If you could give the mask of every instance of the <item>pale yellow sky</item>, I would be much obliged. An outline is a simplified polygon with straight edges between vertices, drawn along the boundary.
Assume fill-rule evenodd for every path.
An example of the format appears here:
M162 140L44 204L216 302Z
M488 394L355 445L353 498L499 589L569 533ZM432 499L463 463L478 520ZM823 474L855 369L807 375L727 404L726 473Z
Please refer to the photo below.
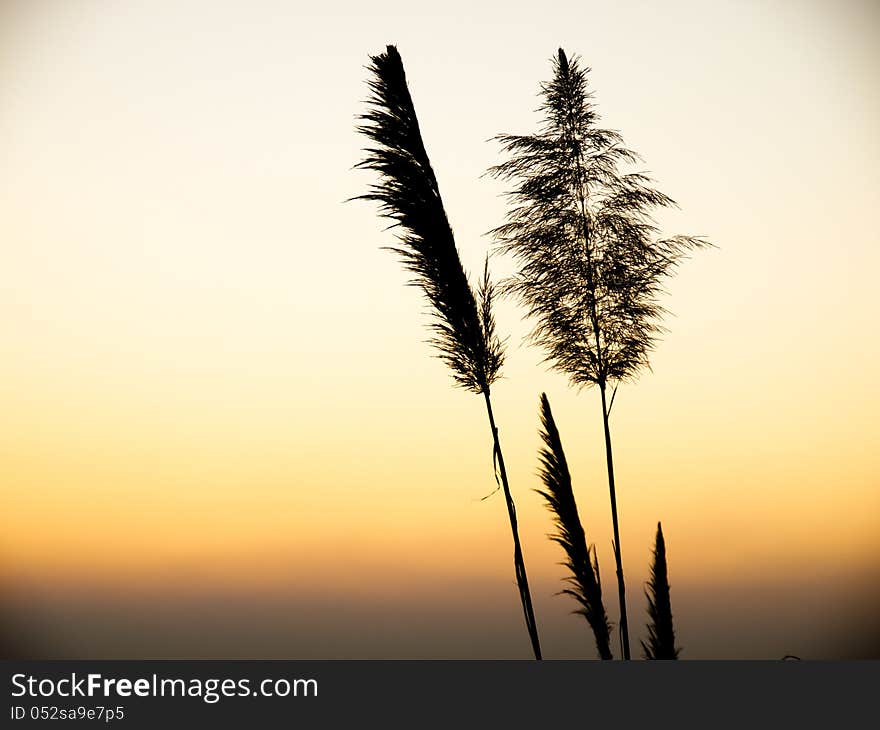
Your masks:
M673 581L688 587L684 615L700 614L700 586L734 581L757 590L773 576L808 587L840 573L853 578L838 590L844 600L880 571L880 432L875 277L880 267L880 234L873 218L880 194L879 8L873 3L558 3L547 9L523 3L446 3L425 13L412 3L326 3L311 13L285 2L73 2L0 3L0 374L0 486L7 522L0 536L0 566L9 587L94 580L119 586L205 584L300 591L319 602L323 590L371 598L456 580L489 582L521 648L504 504L478 499L493 489L490 440L480 399L458 391L425 344L425 307L384 245L391 241L370 205L342 201L363 191L370 176L350 170L361 154L353 117L363 109L367 57L394 41L403 55L426 141L465 263L476 270L504 213L500 183L480 176L497 160L493 134L534 130L537 88L558 45L584 56L605 123L618 129L682 210L663 219L670 231L706 235L719 247L686 264L670 288L670 330L641 381L621 388L613 416L624 554L634 626L643 625L641 588L656 520L665 523ZM611 586L610 528L597 395L574 392L540 365L541 353L519 344L527 328L513 304L499 308L499 327L510 336L508 363L494 398L541 622L559 622L558 648L584 632L557 591L561 554L545 537L552 524L536 494L537 395L548 391L568 450L582 516ZM760 621L782 627L798 607L794 600L765 609ZM694 632L692 656L711 645Z

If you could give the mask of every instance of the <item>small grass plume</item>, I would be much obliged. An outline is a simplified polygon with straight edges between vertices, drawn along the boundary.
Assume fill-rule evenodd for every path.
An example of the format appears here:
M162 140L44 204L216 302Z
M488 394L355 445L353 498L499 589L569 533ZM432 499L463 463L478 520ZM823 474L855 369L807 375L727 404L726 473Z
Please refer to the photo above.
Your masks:
M603 603L599 570L595 549L588 546L573 493L570 474L558 429L555 423L547 396L542 393L540 400L542 430L541 435L544 445L540 452L540 476L545 486L545 490L537 490L544 498L554 517L554 522L558 531L550 537L562 547L566 554L565 565L571 573L566 579L570 587L561 592L577 600L581 607L576 611L585 617L595 636L597 650L601 659L608 660L613 658L610 646L610 627Z
M433 170L424 145L400 54L394 45L389 45L384 53L371 57L369 110L360 119L358 130L372 142L358 167L378 173L378 179L361 198L377 202L382 215L392 220L398 236L398 245L389 248L397 253L406 269L415 276L411 283L420 288L432 307L432 344L450 368L457 385L484 396L493 442L493 457L504 494L513 537L515 573L527 629L536 659L541 659L541 651L518 529L515 506L510 490L490 397L490 387L499 376L504 357L503 344L496 334L493 312L494 287L490 279L487 260L475 294L463 268Z
M645 591L648 601L648 613L651 620L647 627L649 634L648 642L641 641L645 658L651 660L677 660L680 649L675 647L675 635L673 625L670 595L670 588L668 580L665 543L661 523L658 521L650 578Z

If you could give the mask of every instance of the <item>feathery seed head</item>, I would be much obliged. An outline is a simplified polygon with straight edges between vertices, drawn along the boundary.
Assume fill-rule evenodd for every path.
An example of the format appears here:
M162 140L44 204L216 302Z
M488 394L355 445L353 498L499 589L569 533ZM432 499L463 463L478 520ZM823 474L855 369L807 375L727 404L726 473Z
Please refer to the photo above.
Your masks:
M401 58L395 46L389 45L384 53L371 57L369 110L361 116L358 130L372 142L357 167L378 172L378 179L360 199L377 201L381 214L390 219L397 229L398 243L390 249L397 253L404 266L413 276L412 284L421 288L433 309L432 343L452 370L455 383L473 392L487 392L499 375L503 360L503 344L496 334L492 308L495 289L488 278L488 265L476 295L464 270L444 208L437 181L424 145Z

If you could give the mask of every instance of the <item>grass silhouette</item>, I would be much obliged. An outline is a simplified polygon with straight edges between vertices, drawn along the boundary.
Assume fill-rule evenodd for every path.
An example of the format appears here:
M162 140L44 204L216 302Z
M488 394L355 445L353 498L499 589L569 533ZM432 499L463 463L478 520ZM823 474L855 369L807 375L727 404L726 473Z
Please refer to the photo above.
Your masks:
M569 587L560 592L574 598L581 606L575 611L585 617L594 634L598 653L601 659L608 660L613 658L610 646L610 628L603 602L598 562L594 548L588 547L572 489L570 473L558 429L555 423L547 395L542 393L540 400L540 410L542 427L541 436L544 445L540 452L540 475L544 485L544 490L537 490L544 498L553 515L557 532L550 537L562 547L566 555L565 565L571 573L566 579Z
M490 279L487 261L476 293L471 287L461 261L442 201L438 184L424 145L401 57L395 46L388 45L385 53L371 57L369 111L360 117L361 124L357 129L372 142L358 166L378 173L378 180L361 199L377 202L382 215L392 220L398 234L398 246L391 247L414 278L412 283L420 288L433 308L432 345L451 369L456 385L483 396L493 440L493 456L496 474L504 493L514 546L514 568L527 629L536 659L541 659L541 650L518 528L515 505L510 489L490 396L491 386L499 376L504 358L503 344L496 333L493 311L494 287Z
M650 578L645 592L648 600L648 613L651 620L648 626L648 642L641 641L645 658L653 660L677 659L680 649L675 647L675 635L673 626L669 584L668 580L665 541L660 521L658 522Z
M500 251L511 254L519 268L503 287L523 304L534 325L530 338L546 352L546 360L578 387L599 386L618 588L622 655L630 659L628 627L610 423L610 414L619 383L633 378L648 365L648 357L662 328L658 322L665 312L658 302L665 280L692 250L708 245L703 239L687 236L661 237L651 215L654 210L675 205L673 200L653 187L651 179L641 173L624 173L621 167L639 160L616 131L602 128L587 85L587 69L560 49L553 62L553 78L541 86L543 124L535 135L498 135L506 161L490 169L492 175L512 183L506 223L493 230Z

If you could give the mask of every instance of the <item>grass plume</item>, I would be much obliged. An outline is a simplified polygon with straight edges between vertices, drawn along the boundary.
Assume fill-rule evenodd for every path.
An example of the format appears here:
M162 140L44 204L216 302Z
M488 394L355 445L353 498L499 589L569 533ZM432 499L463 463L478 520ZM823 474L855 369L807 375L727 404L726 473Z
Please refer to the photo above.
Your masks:
M490 169L491 174L512 184L506 222L494 230L499 250L511 254L519 269L505 284L505 290L518 298L533 323L531 339L546 351L546 361L578 387L597 385L600 392L620 610L620 629L623 658L631 658L609 416L618 385L644 369L661 330L660 321L665 312L659 301L666 280L692 250L708 245L702 238L687 236L662 237L651 214L676 203L654 187L652 180L642 172L624 172L623 167L639 161L618 132L601 127L587 82L587 69L560 49L553 60L553 78L541 86L543 122L535 135L498 135L505 161Z
M398 245L390 247L413 276L412 284L420 288L431 305L433 317L431 340L439 355L450 367L457 385L477 393L487 392L500 373L504 358L503 345L495 332L492 304L494 289L489 280L487 265L482 283L475 294L468 281L443 204L438 184L424 145L400 54L394 46L388 46L385 53L371 57L369 111L360 117L359 131L374 143L365 150L365 157L356 167L378 172L378 179L360 199L378 202L381 214L391 219L398 232Z
M484 396L493 442L493 455L506 503L513 538L515 574L527 629L536 659L541 659L541 651L518 529L515 505L511 494L490 396L491 386L499 376L504 358L503 344L496 333L493 306L495 288L490 279L487 260L476 292L472 289L462 263L444 207L436 177L425 148L401 57L396 47L390 44L384 53L371 57L369 87L368 111L360 117L358 131L371 141L358 167L377 173L377 180L361 198L378 203L381 214L390 219L397 232L398 244L390 247L413 276L412 284L420 288L431 305L433 344L440 357L447 363L458 386Z
M665 542L660 521L658 522L650 578L645 591L648 602L648 611L650 622L647 627L649 635L647 642L641 642L645 658L650 660L677 659L680 649L675 647L675 635L673 625L669 584L668 579Z
M561 592L574 598L581 606L576 612L584 615L594 634L597 650L601 659L608 660L613 658L610 646L610 627L603 603L598 561L594 548L588 547L573 492L570 474L558 429L555 423L547 395L542 393L540 400L543 446L540 452L540 475L544 485L544 490L537 490L545 500L554 517L557 532L550 538L562 547L566 555L565 565L571 573L566 579L569 586Z

